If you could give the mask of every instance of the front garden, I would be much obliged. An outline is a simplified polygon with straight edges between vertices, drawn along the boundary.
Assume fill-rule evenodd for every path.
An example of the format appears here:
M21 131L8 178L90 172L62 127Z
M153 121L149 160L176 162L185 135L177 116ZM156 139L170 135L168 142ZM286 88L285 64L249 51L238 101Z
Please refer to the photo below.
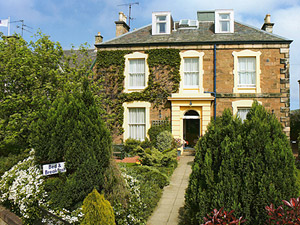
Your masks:
M126 156L139 156L139 163L116 163L112 156L112 145L109 132L101 120L86 80L80 92L67 93L55 100L51 106L40 113L39 119L32 124L30 128L31 132L30 141L33 148L30 152L20 155L15 159L26 157L4 173L0 181L0 202L22 218L25 224L51 223L56 224L58 220L73 224L90 224L95 220L108 217L109 212L113 212L113 220L117 224L145 224L160 199L163 187L169 184L169 179L177 165L177 144L170 133L168 124L153 127L149 131L150 140L140 141L129 139L125 142L122 150ZM41 166L45 164L65 161L67 172L46 176L42 175ZM92 214L86 210L96 204L100 213L102 205L109 208L106 215Z

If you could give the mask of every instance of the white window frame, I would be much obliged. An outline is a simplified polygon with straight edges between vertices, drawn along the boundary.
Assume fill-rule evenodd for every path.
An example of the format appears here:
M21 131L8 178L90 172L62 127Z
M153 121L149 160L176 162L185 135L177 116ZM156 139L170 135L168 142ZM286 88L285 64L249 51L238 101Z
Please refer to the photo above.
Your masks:
M261 93L260 80L261 71L260 66L260 57L261 53L260 51L254 52L256 51L247 50L243 50L239 52L235 52L235 51L232 53L234 58L234 68L233 72L234 78L234 84L233 93ZM255 58L256 67L255 76L256 81L255 86L251 87L240 87L239 84L239 60L238 62L239 57L251 57Z
M170 34L171 32L171 13L169 12L153 12L152 15L152 35L159 35ZM160 23L165 23L166 25L166 29L164 33L160 33L158 29L157 28L157 24L159 24ZM164 16L166 17L166 21L160 21L159 22L158 17L162 17L160 16Z
M234 33L234 12L233 10L225 9L218 9L220 10L215 10L215 33ZM229 31L222 31L221 21L229 21ZM220 18L220 14L221 15L223 14L227 14L229 15L229 19L228 20L224 20Z
M187 50L189 51L181 52L180 53L181 60L180 71L181 79L180 84L180 88L179 92L181 93L185 92L196 93L203 93L203 76L204 72L203 67L203 58L204 54L205 53L194 50ZM194 86L190 87L184 85L184 59L186 58L198 58L199 60L199 66L198 70L199 72L199 77L198 86Z
M243 108L251 108L254 101L255 100L240 100L236 101L233 101L232 103L233 115L236 115L237 117L238 109ZM259 104L263 104L259 101L258 102Z
M242 121L243 123L246 118L243 118L239 116L239 110L247 110L248 111L246 115L246 117L251 108L245 107L238 107L237 110L237 115Z
M129 109L132 108L144 108L145 110L145 138L148 137L147 132L150 127L150 113L151 103L143 101L135 101L133 102L127 102L123 103L124 111L124 117L123 126L124 132L123 136L124 140L130 138L130 134L129 127L130 126L129 121Z
M136 52L129 54L125 55L125 62L124 77L125 75L124 84L125 82L124 92L127 93L144 90L147 86L149 75L149 68L147 62L148 55L140 52ZM130 87L129 85L129 81L130 71L129 73L130 65L130 60L132 60L133 59L144 59L145 61L145 86L134 87Z

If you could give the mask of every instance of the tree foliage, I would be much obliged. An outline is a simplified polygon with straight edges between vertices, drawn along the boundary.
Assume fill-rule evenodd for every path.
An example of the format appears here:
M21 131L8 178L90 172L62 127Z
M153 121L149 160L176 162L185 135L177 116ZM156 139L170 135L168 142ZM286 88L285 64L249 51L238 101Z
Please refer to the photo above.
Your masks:
M95 188L84 200L82 208L83 209L84 217L83 222L82 220L81 225L90 225L94 224L109 225L114 225L115 223L115 218L114 214L113 209L110 204L109 201L105 200L104 196L103 194L99 194L97 190Z
M300 134L300 110L298 109L299 110L295 110L291 111L290 124L291 128L290 137L292 141L293 141L297 140Z
M18 152L20 148L28 147L28 129L31 122L36 117L35 112L45 100L52 100L56 94L55 90L59 84L58 76L62 74L58 67L59 60L63 54L62 48L57 44L51 42L47 36L43 36L35 42L28 43L20 37L10 38L3 38L0 42L0 97L1 101L0 114L0 150L2 155L6 155L10 152Z
M227 211L235 210L236 215L241 216L247 220L246 224L263 224L266 220L265 206L270 204L271 202L277 204L283 199L288 199L296 195L297 191L296 182L296 174L293 155L289 145L288 139L282 131L282 127L276 117L265 110L262 106L255 102L247 116L247 120L242 123L238 118L234 118L229 110L225 110L220 118L210 124L206 133L198 142L196 146L197 150L186 196L186 204L187 214L191 224L198 224L203 221L203 217L214 209L223 207Z
M72 93L66 93L54 101L51 106L45 106L43 111L40 112L39 119L32 124L31 129L31 144L34 148L36 152L36 157L39 162L47 163L64 161L66 162L67 175L63 175L56 181L50 181L58 183L55 185L49 185L52 199L55 204L61 207L71 208L78 203L82 202L86 195L91 192L94 187L100 190L103 188L105 171L108 167L111 156L111 138L109 132L101 118L93 96L88 86L88 81L85 80L82 88L77 90Z
M79 51L82 56L83 60L78 61L78 54L65 55L59 43L52 42L49 37L41 33L37 33L35 42L32 41L28 43L19 36L7 38L9 37L0 36L0 101L1 105L0 110L0 154L5 156L10 153L14 153L18 154L21 150L27 149L29 146L28 138L30 124L37 119L38 113L44 105L50 104L63 91L70 91L77 88L81 84L82 78L87 76L91 73L90 69L91 61L86 57L87 53L85 48L81 47Z

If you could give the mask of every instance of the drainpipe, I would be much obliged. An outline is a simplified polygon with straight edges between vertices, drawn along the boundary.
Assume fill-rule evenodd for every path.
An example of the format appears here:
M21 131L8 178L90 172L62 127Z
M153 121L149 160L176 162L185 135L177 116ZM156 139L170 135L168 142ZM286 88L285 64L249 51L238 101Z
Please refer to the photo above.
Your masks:
M213 95L215 97L214 102L214 119L216 122L216 97L217 99L216 94L216 44L214 44L214 76L213 80L214 78L214 83L213 92L209 92L205 91L204 93L209 93Z
M216 122L216 97L217 99L216 92L216 44L214 44L214 94L215 98L214 103L214 119Z

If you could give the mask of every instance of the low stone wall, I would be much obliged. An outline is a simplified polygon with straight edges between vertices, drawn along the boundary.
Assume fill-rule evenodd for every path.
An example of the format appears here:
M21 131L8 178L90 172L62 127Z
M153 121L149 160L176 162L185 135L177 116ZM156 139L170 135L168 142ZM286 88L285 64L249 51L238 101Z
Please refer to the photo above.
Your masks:
M21 219L13 213L8 210L2 206L0 204L0 225L21 225L23 224Z

